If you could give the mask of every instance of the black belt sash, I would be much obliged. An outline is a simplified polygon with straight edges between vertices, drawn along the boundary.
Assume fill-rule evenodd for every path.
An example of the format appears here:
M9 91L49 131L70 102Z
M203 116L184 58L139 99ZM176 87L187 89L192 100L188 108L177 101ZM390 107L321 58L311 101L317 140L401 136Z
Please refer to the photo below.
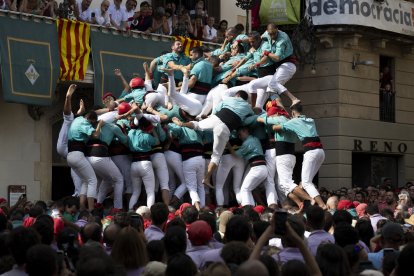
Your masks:
M231 131L237 129L242 125L242 121L238 115L229 109L225 108L223 108L215 114L229 129Z
M128 155L130 152L129 148L125 145L122 143L118 141L113 141L109 146L109 154L110 156L123 155Z
M311 150L320 148L324 148L323 147L319 137L317 136L315 137L305 137L302 142L303 147L305 152Z
M68 143L68 152L79 151L84 153L85 155L86 150L86 146L84 142L79 141L69 140Z
M257 68L258 76L259 78L264 77L270 75L274 75L274 74L276 70L276 64L272 64L272 65Z
M131 153L132 161L133 162L146 161L150 161L151 153L149 152L133 152Z
M197 144L184 144L180 145L180 149L183 161L190 159L190 158L203 155L203 145L201 144L195 143Z
M210 83L206 83L197 81L194 86L194 87L190 89L190 92L196 94L203 95L207 95L211 89L211 85Z
M86 152L85 156L102 157L108 157L110 156L109 153L108 145L105 143L99 140L90 140L87 145Z
M251 168L252 167L264 165L266 166L266 164L265 157L262 155L257 156L253 157L247 161Z
M275 142L276 156L286 155L284 154L290 154L294 155L295 151L295 144L293 143L281 141L277 141Z

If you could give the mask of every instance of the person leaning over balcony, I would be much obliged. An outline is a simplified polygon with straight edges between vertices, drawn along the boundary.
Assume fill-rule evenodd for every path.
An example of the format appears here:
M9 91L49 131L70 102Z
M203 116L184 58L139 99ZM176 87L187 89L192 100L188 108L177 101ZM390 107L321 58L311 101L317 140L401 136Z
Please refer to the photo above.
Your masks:
M17 1L9 0L0 0L0 10L7 10L16 11L17 9L16 5Z
M172 34L174 36L179 36L188 37L193 39L194 37L194 30L191 21L190 15L189 15L187 10L183 10L181 15L178 16L178 21Z
M77 20L77 19L79 16L79 10L77 7L77 5L76 0L69 0L68 3L67 10L65 10L64 4L63 2L59 4L58 12L59 12L58 16L61 18L66 18L70 20ZM64 13L67 12L67 14Z
M207 21L207 23L204 27L203 38L203 40L212 42L216 42L217 40L217 31L214 27L215 19L214 17L209 17Z
M137 6L137 1L135 0L127 0L125 6L125 18L123 19L124 21L122 22L124 30L125 29L129 29L132 21L136 19L139 15L135 10Z
M43 11L41 8L40 3L38 0L23 0L19 8L19 12L25 13L38 15L42 15Z
M228 21L226 20L221 20L219 24L219 27L217 31L217 43L223 43L225 38L226 31L228 26Z
M112 6L111 4L108 10L108 11L110 19L110 24L114 27L120 30L123 29L123 22L127 21L127 15L125 9L125 7L121 7L122 0L114 0Z
M146 1L145 1L140 4L140 9L138 17L137 17L132 21L131 25L131 29L143 32L149 32L151 31L152 23L152 16L150 16L150 12L149 10L150 4Z
M78 10L77 19L78 20L84 22L91 22L92 14L92 9L90 6L92 2L92 0L77 0L76 5Z
M99 25L108 27L111 26L111 22L110 17L108 10L110 5L109 0L103 0L100 6L101 7L96 9L92 12L91 23L93 24L97 24Z
M41 1L40 7L41 5L42 15L45 16L55 18L58 12L57 8L58 8L57 2L53 0L43 0L45 1Z
M314 120L302 114L303 109L301 104L296 104L291 107L292 113L292 119L284 123L272 126L274 131L287 131L294 132L302 143L305 152L303 157L302 170L301 176L303 188L309 195L310 197L314 199L319 206L325 209L326 206L312 181L326 157L319 137L316 128Z
M151 33L166 35L170 34L169 33L169 28L167 18L165 15L165 9L162 7L157 7L155 11L153 17L152 25L151 29Z

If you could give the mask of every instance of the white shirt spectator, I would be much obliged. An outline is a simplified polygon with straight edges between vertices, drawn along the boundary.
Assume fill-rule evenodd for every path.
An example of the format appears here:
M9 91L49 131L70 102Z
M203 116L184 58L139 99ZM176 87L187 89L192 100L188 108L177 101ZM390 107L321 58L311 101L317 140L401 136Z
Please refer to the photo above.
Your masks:
M0 9L3 10L7 10L8 9L6 5L6 1L4 0L0 0Z
M205 33L204 39L210 41L216 38L217 36L217 30L213 27L211 27L207 25L205 25L204 28L204 35Z
M133 9L129 11L126 8L125 10L125 20L127 24L128 27L130 27L131 23L133 20L129 21L131 20L128 19L133 18L134 14L135 14L135 10L133 10Z
M90 6L86 10L82 11L82 0L78 0L76 3L79 13L79 17L82 21L86 22L90 22L91 20L91 16L92 10Z
M113 4L111 4L108 11L113 22L118 26L122 27L122 22L127 21L128 17L127 18L126 8L123 6L122 6L118 9L115 8L117 7Z
M110 20L109 13L109 9L103 16L100 8L98 8L92 11L95 13L95 17L97 24L101 25L102 26L109 26L111 25Z

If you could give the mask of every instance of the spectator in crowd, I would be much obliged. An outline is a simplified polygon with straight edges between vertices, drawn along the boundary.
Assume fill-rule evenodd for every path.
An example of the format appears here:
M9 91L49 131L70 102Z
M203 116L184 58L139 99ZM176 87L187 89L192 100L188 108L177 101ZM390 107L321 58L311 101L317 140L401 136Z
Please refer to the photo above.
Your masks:
M176 27L178 19L177 14L176 16L171 8L166 8L165 11L165 16L167 20L169 31L168 30L168 35L171 35L173 31Z
M385 194L385 202L378 204L379 211L381 211L386 208L391 210L393 213L394 211L398 204L397 204L395 195L393 191L387 191Z
M320 244L325 243L336 243L333 237L322 228L325 226L325 217L324 210L317 206L310 206L306 211L307 225L311 234L307 238L309 248L313 256L316 256L316 252Z
M372 263L375 269L382 269L382 261L386 252L389 251L394 252L399 251L399 247L403 244L404 240L404 233L401 225L396 223L391 222L387 222L381 229L381 234L379 238L382 248L380 251L373 253L368 253L368 258Z
M204 34L204 26L203 21L201 16L197 16L194 20L193 35L194 39L201 40L203 40Z
M378 221L385 220L387 219L379 214L379 210L377 205L368 205L367 209L367 213L370 219L374 232L378 231L377 230Z
M169 34L169 27L168 23L167 18L165 15L165 9L162 7L158 7L155 11L153 17L151 31L151 33L167 35Z
M140 4L140 8L139 15L132 21L131 25L131 29L143 32L145 32L149 33L151 30L153 22L152 21L152 17L150 14L150 9L149 11L150 6L148 2L146 1L145 1Z
M22 0L22 1L19 8L19 12L25 13L38 15L42 15L43 13L43 12L40 0Z
M116 239L113 245L111 255L114 261L119 264L123 266L129 275L140 275L145 268L146 263L147 264L148 260L144 238L145 237L135 229L131 227L126 227L121 230Z
M151 208L151 216L152 222L150 226L146 229L145 230L145 235L147 242L149 242L153 240L159 240L163 238L165 234L164 233L163 229L165 229L165 226L168 219L169 209L168 211L168 206L163 203L155 203Z
M228 21L226 20L221 20L219 23L219 28L217 30L217 43L223 43L225 39L226 29L227 31L228 25Z
M108 10L110 5L109 0L103 0L100 6L100 8L95 9L91 14L91 23L93 24L97 24L102 26L109 27L111 26L111 23L110 14ZM114 0L116 1L118 0Z
M128 29L130 28L131 22L135 20L139 15L139 13L135 12L135 10L137 6L137 1L135 0L127 0L125 6L125 16L123 24L124 25L123 28Z
M178 21L176 27L173 31L172 35L175 36L181 36L191 38L195 37L194 36L194 32L193 27L191 23L191 19L189 15L187 10L183 10L181 14L178 17Z
M41 15L54 18L57 16L58 12L58 5L56 1L52 0L43 0L40 5L40 9L43 11Z
M207 21L207 23L204 27L203 38L204 41L213 42L217 42L217 31L214 27L215 22L215 18L213 17L209 17Z
M123 23L123 22L127 21L127 16L126 12L125 7L121 7L122 0L113 0L113 4L111 4L108 11L110 19L110 25L120 30L124 28ZM102 25L104 24L99 24Z
M57 257L56 252L49 246L43 244L39 244L31 247L27 252L27 261L25 269L29 276L41 276L39 275L48 276L52 276L57 275L58 270Z
M2 10L6 10L17 11L17 0L0 0L0 9Z
M62 1L59 5L58 12L59 10L59 17L64 18L66 18L70 20L78 20L79 16L79 11L76 0L69 0L68 3L67 9L65 11L65 7L63 2Z
M40 239L38 234L35 230L31 228L26 228L21 226L12 230L9 237L9 244L8 244L10 252L14 259L15 264L11 270L3 274L4 276L25 275L24 270L25 272L25 265L27 261L27 252L31 247L36 245L40 243Z
M188 238L191 244L191 248L187 249L186 254L191 257L191 258L196 265L199 270L201 268L202 260L203 255L207 252L211 250L208 244L212 237L212 230L208 224L208 223L202 220L198 220L190 224L187 232L188 234Z
M198 16L202 17L203 23L204 24L208 23L207 22L208 14L206 9L205 4L203 0L199 0L201 1L197 1L195 5L194 10L191 10L189 13L192 19L193 19Z
M92 0L77 0L76 4L78 12L79 13L75 14L77 16L77 20L88 23L91 22L92 16L92 10L90 6L91 6Z

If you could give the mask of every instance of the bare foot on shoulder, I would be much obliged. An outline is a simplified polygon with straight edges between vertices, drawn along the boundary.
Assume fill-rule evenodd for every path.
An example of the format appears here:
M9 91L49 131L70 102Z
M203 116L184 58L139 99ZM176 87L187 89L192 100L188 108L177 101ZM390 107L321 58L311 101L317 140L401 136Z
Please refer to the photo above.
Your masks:
M84 102L81 98L79 105L79 108L77 112L77 115L80 115L84 113L85 111L85 107Z

